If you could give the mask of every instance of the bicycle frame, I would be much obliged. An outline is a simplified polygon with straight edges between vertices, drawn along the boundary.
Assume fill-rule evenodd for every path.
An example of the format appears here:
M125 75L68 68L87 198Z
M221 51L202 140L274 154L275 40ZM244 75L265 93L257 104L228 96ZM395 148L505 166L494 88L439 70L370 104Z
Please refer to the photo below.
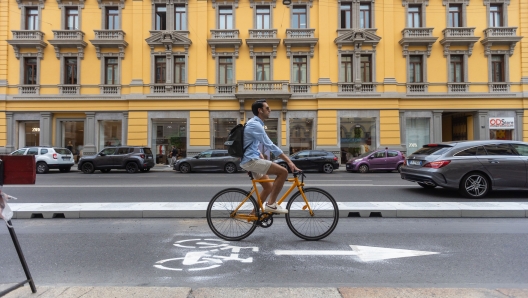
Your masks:
M256 183L270 182L273 183L276 179L252 179L252 189L248 194L231 214L231 217L242 219L249 221L255 221L260 219L256 214L251 214L247 215L243 214L237 214L237 212L250 197L254 193L256 194L258 207L264 211L264 209ZM304 182L300 182L297 176L293 178L289 178L285 181L292 182L290 187L286 193L281 197L277 203L281 204L292 191L296 188L299 190L303 199L306 204L302 209L305 210L308 208L311 217L314 215L312 210L302 188L304 186ZM269 215L265 215L266 217Z

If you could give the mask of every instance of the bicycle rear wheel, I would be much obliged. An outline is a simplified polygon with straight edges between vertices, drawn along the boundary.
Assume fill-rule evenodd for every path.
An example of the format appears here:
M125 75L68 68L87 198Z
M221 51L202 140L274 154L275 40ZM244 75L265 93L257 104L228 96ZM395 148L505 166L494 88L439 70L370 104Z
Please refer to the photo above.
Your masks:
M249 219L250 215L254 210L258 217L258 206L252 195L242 204L243 200L250 194L247 191L235 188L230 188L221 191L212 198L208 206L206 215L208 224L214 234L223 239L230 241L239 241L249 236L257 228L257 221ZM238 207L240 208L235 212Z
M309 205L309 209L300 192L295 193L290 199L287 205L288 212L285 217L289 228L294 234L303 239L308 240L319 240L324 238L331 234L337 225L339 217L339 212L337 204L334 198L324 190L316 188L307 188L303 190ZM313 215L310 214L310 207L313 212Z

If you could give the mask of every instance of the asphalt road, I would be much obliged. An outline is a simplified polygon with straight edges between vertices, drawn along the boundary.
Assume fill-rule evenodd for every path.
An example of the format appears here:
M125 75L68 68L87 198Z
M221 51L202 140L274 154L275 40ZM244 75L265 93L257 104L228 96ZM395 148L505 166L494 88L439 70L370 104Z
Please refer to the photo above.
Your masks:
M244 241L224 243L211 233L204 219L122 219L47 220L37 219L13 221L30 269L37 285L144 286L233 287L332 287L336 286L417 287L528 288L528 252L525 247L528 242L528 222L524 219L385 219L377 218L355 219L340 219L338 227L328 238L317 242L300 240L289 231L284 221L277 219L270 229L259 228ZM0 284L18 282L25 279L6 228L0 224L0 245L1 257Z
M250 181L245 173L228 174L222 173L200 173L182 174L168 169L164 171L159 171L144 173L129 174L123 171L115 171L105 174L98 172L89 175L79 172L61 173L57 171L51 171L47 174L37 175L36 185L4 185L4 192L19 198L15 203L79 203L102 202L208 202L216 192L228 187L237 187L248 190L251 186ZM382 202L386 201L403 202L452 202L475 201L463 197L455 191L438 188L431 190L424 189L416 184L402 180L398 173L374 173L362 174L339 171L332 174L314 173L307 173L306 186L320 187L331 193L338 202ZM491 192L486 199L479 200L485 202L528 202L528 192L524 191Z

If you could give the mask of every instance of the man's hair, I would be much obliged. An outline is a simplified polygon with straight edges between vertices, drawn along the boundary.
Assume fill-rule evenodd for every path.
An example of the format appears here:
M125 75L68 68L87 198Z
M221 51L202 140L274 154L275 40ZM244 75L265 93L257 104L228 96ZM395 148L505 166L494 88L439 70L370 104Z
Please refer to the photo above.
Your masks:
M256 100L252 105L252 111L255 116L258 116L258 110L259 108L263 108L263 103L267 101L264 99L259 99L261 100Z

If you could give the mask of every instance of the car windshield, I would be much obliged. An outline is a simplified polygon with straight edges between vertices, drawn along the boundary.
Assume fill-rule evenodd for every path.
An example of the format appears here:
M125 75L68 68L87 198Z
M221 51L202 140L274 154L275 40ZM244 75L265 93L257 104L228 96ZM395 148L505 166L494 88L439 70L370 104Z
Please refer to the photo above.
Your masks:
M434 147L424 147L414 152L412 155L440 155L444 153L453 147L432 146Z
M69 152L71 151L65 148L55 148L53 149L57 152L56 153L64 155L68 155L73 153Z
M16 151L11 153L11 155L24 155L24 154L26 150L25 148L21 149L20 149Z

